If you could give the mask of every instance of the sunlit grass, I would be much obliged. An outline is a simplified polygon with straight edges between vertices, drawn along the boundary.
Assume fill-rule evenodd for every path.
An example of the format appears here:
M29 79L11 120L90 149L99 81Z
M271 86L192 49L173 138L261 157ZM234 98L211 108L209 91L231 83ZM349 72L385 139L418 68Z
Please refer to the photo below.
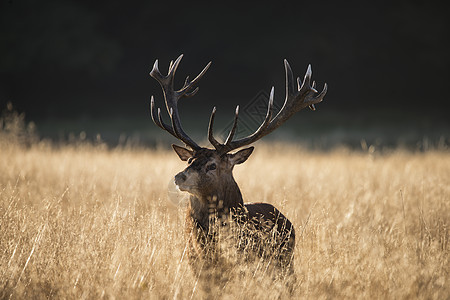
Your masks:
M184 253L185 246L182 208L173 206L167 198L167 185L173 176L185 166L170 150L128 149L108 149L103 145L78 144L56 147L43 143L26 144L4 137L0 143L0 298L24 299L37 298L150 298L198 299L206 296L191 271ZM399 150L383 154L337 150L327 153L306 151L292 146L259 144L249 161L235 168L235 176L246 202L261 201L273 203L294 223L297 235L295 255L296 288L291 298L422 298L445 299L450 295L449 268L450 172L450 154L444 150L415 153ZM230 278L216 294L215 298L262 299L277 299L289 296L282 285L268 278L247 275L243 278Z

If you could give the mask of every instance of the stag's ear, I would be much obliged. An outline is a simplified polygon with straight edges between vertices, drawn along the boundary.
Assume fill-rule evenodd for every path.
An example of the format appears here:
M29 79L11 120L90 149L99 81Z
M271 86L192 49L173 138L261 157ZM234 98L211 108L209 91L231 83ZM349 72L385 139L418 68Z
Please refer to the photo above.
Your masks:
M179 157L182 161L186 161L190 158L193 157L193 151L187 149L183 147L172 144L172 146L174 150Z
M246 148L239 151L233 154L230 154L229 157L230 162L234 165L236 164L240 164L246 161L248 158L252 153L254 149L253 145L252 147Z

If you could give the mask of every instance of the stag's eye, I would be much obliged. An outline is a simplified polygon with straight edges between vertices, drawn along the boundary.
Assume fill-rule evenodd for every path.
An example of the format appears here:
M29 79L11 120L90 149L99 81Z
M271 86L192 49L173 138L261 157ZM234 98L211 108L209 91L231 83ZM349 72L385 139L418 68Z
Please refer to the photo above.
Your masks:
M207 172L211 170L215 170L216 168L216 164L214 163L208 166L207 167L206 172L207 170Z
M187 163L190 164L192 163L193 159L193 157L189 157L191 158L188 158Z

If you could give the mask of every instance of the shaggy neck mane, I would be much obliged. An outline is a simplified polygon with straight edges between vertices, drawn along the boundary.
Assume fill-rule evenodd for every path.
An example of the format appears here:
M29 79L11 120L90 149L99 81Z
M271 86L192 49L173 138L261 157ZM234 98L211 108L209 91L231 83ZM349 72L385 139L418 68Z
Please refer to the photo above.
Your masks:
M209 218L211 214L215 215L216 213L219 218L230 213L230 211L239 211L243 206L243 199L239 188L233 177L231 176L222 181L217 190L210 192L205 192L205 194L199 196L191 195L190 198L190 203L188 207L188 217L204 230L207 230L209 226Z

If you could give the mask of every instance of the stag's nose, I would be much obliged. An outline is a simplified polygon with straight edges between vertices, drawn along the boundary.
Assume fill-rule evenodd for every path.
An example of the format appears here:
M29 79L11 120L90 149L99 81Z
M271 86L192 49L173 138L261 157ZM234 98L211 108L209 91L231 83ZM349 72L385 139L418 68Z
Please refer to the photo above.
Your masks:
M184 172L182 172L178 173L175 177L175 184L178 184L176 185L183 183L186 179L186 174L185 176Z

